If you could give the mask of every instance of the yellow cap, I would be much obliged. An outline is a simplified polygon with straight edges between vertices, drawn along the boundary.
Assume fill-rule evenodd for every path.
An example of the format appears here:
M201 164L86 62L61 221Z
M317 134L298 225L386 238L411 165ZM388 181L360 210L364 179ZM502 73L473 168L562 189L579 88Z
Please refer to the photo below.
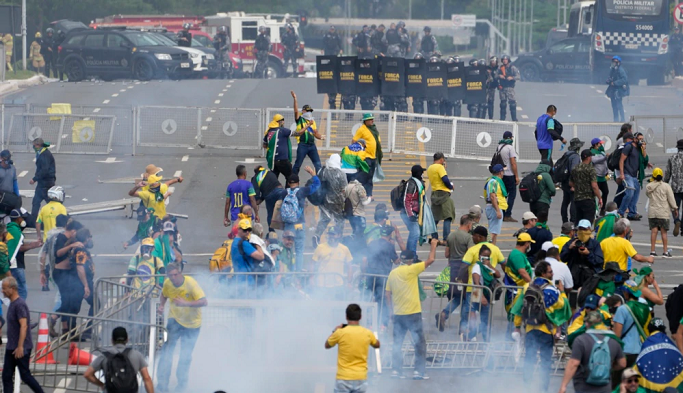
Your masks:
M284 117L280 114L275 114L273 117L273 121L278 122L276 121L284 120Z
M159 183L162 179L162 177L157 175L150 175L149 177L148 175L147 183L151 185L152 184Z
M660 176L663 177L663 170L660 168L658 167L653 170L652 177L655 178Z
M35 34L35 38L42 38L42 36L41 32L36 32Z
M141 241L141 246L149 246L153 247L155 246L154 241L154 239L150 237L146 238Z
M528 242L535 243L535 242L528 233L525 232L518 235L517 241L520 242Z
M239 223L239 228L243 230L252 229L252 227L251 220L247 219L241 219Z

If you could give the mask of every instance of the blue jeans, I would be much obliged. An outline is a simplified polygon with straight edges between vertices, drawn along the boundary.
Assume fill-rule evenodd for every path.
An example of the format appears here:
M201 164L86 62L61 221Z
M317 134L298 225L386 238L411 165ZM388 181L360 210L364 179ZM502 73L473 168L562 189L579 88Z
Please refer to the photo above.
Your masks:
M368 386L367 380L339 380L337 379L335 383L334 393L366 393Z
M419 225L417 221L411 221L403 209L400 214L401 217L409 232L406 245L407 250L417 251L417 245L419 238L420 230Z
M552 362L552 357L554 342L553 336L544 332L537 330L530 330L526 335L525 341L524 376L524 381L528 383L532 380L535 367L537 360L537 354L540 349L540 365L539 369L541 380L541 391L547 391L549 386Z
M178 390L183 390L187 385L193 351L201 328L187 328L181 325L174 319L168 319L167 326L168 335L167 340L162 349L158 367L158 374L157 378L159 389L166 392L172 367L173 355L176 345L179 340L181 346L178 363L176 370L176 376L178 383Z
M295 164L292 170L292 174L298 174L305 158L307 155L310 159L315 169L316 173L321 169L321 162L316 145L314 144L304 144L300 143L297 148L296 159Z
M489 305L484 306L480 303L473 303L471 300L471 293L467 293L466 301L463 305L462 312L463 316L466 312L468 315L468 321L469 329L468 340L471 340L476 337L479 330L482 334L483 341L489 341L488 332L488 324L490 308ZM480 324L477 330L477 320L469 320L469 313L473 311L479 311L480 315Z
M611 104L613 112L613 116L614 122L624 122L625 116L623 104L622 99L621 97L617 98L613 97L611 99Z
M295 271L299 272L303 271L304 242L305 243L305 223L297 224L291 224L285 223L284 230L287 231L292 231L295 235ZM295 225L300 225L303 227L300 229L295 229Z
M16 279L18 286L18 292L19 296L23 299L27 299L27 290L25 274L25 268L13 268L10 269L12 276Z
M32 208L31 215L35 221L37 219L41 206L41 202L44 201L47 203L50 201L47 195L48 189L52 187L54 183L50 184L46 184L39 182L36 185L34 196L32 202Z
M508 193L507 202L509 207L503 212L505 217L511 217L514 204L516 198L517 190L516 179L514 175L504 176L502 179Z
M403 343L406 333L410 331L415 351L415 371L424 375L426 360L426 342L424 334L421 313L406 315L394 315L392 357L393 369L401 373L403 368L403 353L402 351Z
M629 175L625 175L625 180L627 188L623 199L618 212L622 217L626 217L625 213L628 208L628 212L628 218L635 216L637 213L637 205L639 197L640 191L640 184L637 178ZM633 188L635 189L628 189Z

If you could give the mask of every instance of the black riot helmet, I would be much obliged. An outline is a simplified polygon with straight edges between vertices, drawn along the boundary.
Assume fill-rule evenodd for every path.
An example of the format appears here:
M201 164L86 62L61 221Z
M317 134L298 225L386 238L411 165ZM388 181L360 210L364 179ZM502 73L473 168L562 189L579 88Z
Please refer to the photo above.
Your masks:
M220 26L218 32L221 33L227 33L227 27L225 26Z
M477 61L477 65L482 66L486 66L486 62L485 59L480 59Z
M455 60L453 61L457 63L462 61L460 57L461 56L455 55L457 56L453 56L452 59Z
M498 60L496 56L491 56L489 60L489 65L494 67L497 66Z
M455 58L455 57L450 56L452 57L450 57L446 60L447 64L453 64L457 62Z
M418 54L417 52L414 56L414 59L422 59L424 58L422 54L418 52Z
M473 58L473 60L472 58L469 62L469 66L476 66L477 64L477 60Z
M404 28L405 26L405 22L401 21L399 21L396 26L398 28Z
M431 27L429 26L425 26L423 30L423 31L427 33L431 33Z
M511 60L509 55L503 55L501 58L501 62L505 63L503 62L506 60L507 60L509 65L510 61Z
M440 61L440 60L438 56L432 56L431 58L430 56L429 62L431 63L435 63Z
M54 29L52 28L48 28L47 27L46 32L47 35L54 34Z

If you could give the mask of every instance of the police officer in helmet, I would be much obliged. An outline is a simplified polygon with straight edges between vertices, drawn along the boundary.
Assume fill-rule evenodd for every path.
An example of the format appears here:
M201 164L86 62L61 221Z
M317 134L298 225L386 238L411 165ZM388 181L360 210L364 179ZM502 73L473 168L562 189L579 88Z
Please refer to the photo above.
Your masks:
M440 109L442 100L439 98L430 98L427 103L428 114L433 115L437 115L440 113ZM441 60L438 55L434 55L430 57L429 62L433 64L441 62Z
M495 98L495 94L498 88L498 81L497 77L498 67L498 60L496 56L491 56L489 60L489 64L487 68L486 94L487 102L488 119L493 119L494 108Z
M609 77L606 82L609 86L604 93L610 98L613 111L614 122L624 122L625 115L622 101L623 97L630 95L630 89L626 72L621 65L621 58L618 56L613 56Z
M413 112L421 114L424 113L424 106L425 98L423 97L413 97L412 105L413 107ZM422 54L418 52L414 55L414 59L418 60L424 58Z
M41 46L41 54L43 55L45 63L45 76L49 78L50 76L50 69L56 78L57 76L57 70L56 65L57 57L57 53L54 49L54 43L55 39L54 34L54 28L47 28L45 36L43 39L43 43Z
M420 52L427 58L433 56L438 50L438 44L435 37L431 33L431 27L425 26L423 30L424 34L423 39L422 37L420 48Z
M298 40L298 36L296 33L292 24L288 23L286 26L286 30L283 34L281 38L281 42L284 48L283 59L284 57L284 65L283 69L285 74L287 73L288 66L291 61L292 68L292 76L296 77L297 73L296 52Z
M481 119L485 119L486 118L487 106L487 102L485 103L480 103L478 106L477 117ZM481 68L486 68L488 72L488 69L485 59L479 59L477 62L477 66ZM488 77L488 73L487 74L487 79Z
M270 37L267 33L267 29L264 25L259 28L259 34L256 38L254 48L255 54L257 61L256 65L254 69L254 78L267 78L267 73L266 75L268 59L271 44L270 41Z
M228 34L226 26L220 26L217 33L214 37L213 41L213 45L217 55L217 59L219 63L220 75L218 75L222 78L227 78L231 76L227 73L232 71L232 67L230 67L230 71L226 70L225 64L226 58L229 62L229 57L228 52L230 52L231 46L230 38Z
M479 106L484 105L485 104L476 104L470 103L466 105L469 113L469 117L472 118L477 118L479 113ZM478 63L477 59L472 58L469 62L469 67L475 67L479 64Z
M342 45L342 41L339 35L336 31L335 26L330 26L329 30L323 37L323 43L324 55L328 56L333 55L342 55L343 51Z
M453 100L452 102L447 95L447 97L441 100L440 109L440 114L443 116L453 116L453 112L455 104ZM447 67L452 67L456 62L457 55L456 57L450 56L446 61Z
M184 23L183 26L183 30L181 30L178 34L178 46L187 47L191 47L192 35L189 31L193 24L189 23Z
M502 64L499 69L497 77L499 85L500 109L501 109L500 120L505 120L506 116L506 107L509 101L510 114L512 121L517 121L515 89L514 90L516 81L520 80L520 74L518 69L510 63L510 56L504 54L501 58Z

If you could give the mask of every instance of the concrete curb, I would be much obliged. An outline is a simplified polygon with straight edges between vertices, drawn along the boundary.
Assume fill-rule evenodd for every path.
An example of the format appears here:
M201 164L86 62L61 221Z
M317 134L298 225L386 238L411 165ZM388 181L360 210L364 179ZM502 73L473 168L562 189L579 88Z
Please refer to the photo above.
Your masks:
M0 83L0 96L14 92L24 88L43 84L48 83L48 78L42 75L37 75L25 80L8 80L4 82Z
M683 77L677 76L679 77L675 77L672 82L672 86L678 89L683 90Z

